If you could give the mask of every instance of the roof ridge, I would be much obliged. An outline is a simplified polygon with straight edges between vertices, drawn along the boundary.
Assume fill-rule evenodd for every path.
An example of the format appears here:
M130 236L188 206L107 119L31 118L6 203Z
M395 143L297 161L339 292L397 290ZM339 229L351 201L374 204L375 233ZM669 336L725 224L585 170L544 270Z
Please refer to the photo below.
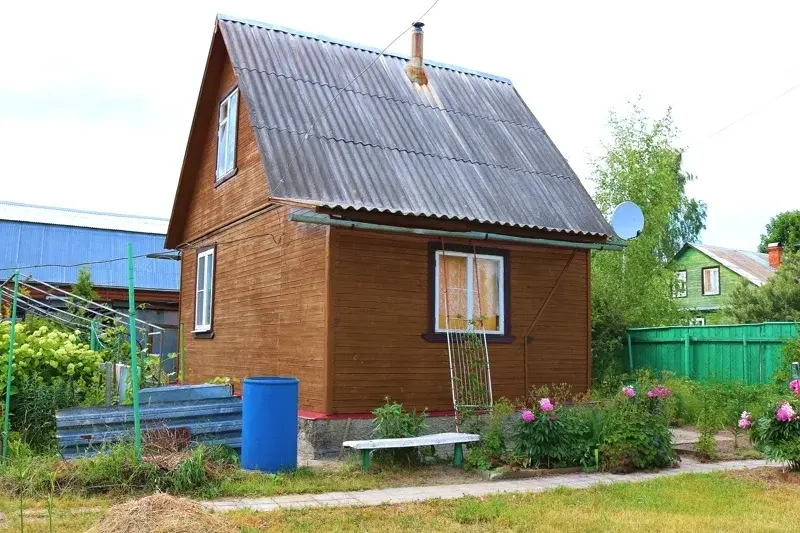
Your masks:
M303 31L274 24L221 14L217 14L217 20L247 25L269 30L307 38L364 51L402 59L409 60L410 56L401 53L384 51L377 48L323 35ZM445 69L476 76L511 85L514 85L509 78L438 61L424 60L424 64L432 67Z
M168 218L156 217L144 215L140 215L84 210L72 208L55 206L48 206L18 202L0 200L0 206L5 205L53 211L57 211L73 213L115 217L118 218L131 218L143 220L149 220L163 222L168 221ZM0 211L0 219L2 219L2 214Z
M274 126L257 125L253 124L252 127L265 130L285 132L301 136L315 137L326 140L369 147L437 158L440 159L507 170L528 174L545 176L572 181L578 178L574 177L551 173L508 166L482 161L446 156L438 154L411 149L380 145L365 141L342 138L331 137L314 133L305 133L293 129Z
M296 77L288 74L246 67L241 67L233 66L234 70L249 71L292 80L351 93L413 106L442 111L446 112L505 124L509 124L536 131L545 132L544 127L526 124L504 119L491 117L443 107L437 107L424 103L419 103L401 99L386 95L374 94L336 85L326 82L317 81Z

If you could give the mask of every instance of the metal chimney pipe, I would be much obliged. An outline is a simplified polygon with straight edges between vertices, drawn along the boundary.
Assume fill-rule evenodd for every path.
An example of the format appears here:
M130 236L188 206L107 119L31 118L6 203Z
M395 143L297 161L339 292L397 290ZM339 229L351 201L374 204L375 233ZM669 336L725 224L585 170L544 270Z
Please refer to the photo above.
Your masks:
M423 61L423 29L424 23L420 22L413 23L412 40L412 44L410 62L406 67L406 71L411 81L423 85L427 84L427 77L424 70Z

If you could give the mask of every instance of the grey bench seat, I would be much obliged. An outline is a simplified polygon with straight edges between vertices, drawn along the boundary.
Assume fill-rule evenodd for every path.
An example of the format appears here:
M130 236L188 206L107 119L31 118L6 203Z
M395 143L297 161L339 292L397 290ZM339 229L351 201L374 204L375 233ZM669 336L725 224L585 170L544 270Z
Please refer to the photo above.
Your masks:
M369 469L371 451L378 449L389 449L454 444L454 465L459 468L462 462L463 454L462 444L480 441L480 436L476 434L462 433L439 433L419 437L361 440L344 441L343 447L359 450L362 454L362 470L366 473Z

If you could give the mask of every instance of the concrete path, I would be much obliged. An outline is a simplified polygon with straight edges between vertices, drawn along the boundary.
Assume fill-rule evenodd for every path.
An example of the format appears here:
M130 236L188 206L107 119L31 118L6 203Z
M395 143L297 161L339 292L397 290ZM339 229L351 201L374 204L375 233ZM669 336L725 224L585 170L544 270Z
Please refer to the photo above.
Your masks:
M624 475L601 473L578 473L566 475L515 480L432 486L393 488L350 492L292 495L250 499L246 498L202 502L207 508L222 512L240 509L263 511L292 508L364 506L405 503L436 499L451 499L466 496L485 496L503 493L540 492L560 487L586 488L594 485L645 481L651 479L688 473L702 473L759 468L767 465L764 460L744 460L705 464L684 458L680 468L670 469L652 473L643 472Z

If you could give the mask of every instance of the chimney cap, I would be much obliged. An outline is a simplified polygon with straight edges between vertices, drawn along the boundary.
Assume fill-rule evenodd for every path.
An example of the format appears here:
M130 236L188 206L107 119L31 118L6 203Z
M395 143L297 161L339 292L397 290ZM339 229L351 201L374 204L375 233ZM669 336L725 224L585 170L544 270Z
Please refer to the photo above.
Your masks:
M781 242L774 242L768 244L768 248L782 248L783 246Z
M411 25L417 30L421 30L424 26L424 23L420 22L416 22Z

